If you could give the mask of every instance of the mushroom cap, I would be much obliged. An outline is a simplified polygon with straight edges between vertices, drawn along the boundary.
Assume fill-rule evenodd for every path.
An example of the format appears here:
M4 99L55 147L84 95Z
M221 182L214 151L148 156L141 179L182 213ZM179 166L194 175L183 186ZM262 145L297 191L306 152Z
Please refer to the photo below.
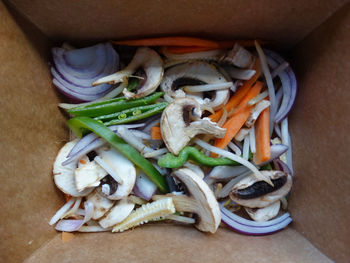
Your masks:
M163 79L160 85L162 90L169 96L172 98L179 98L189 96L193 97L202 104L206 104L215 110L219 108L226 103L229 98L230 93L229 89L219 90L215 91L215 94L211 100L204 99L198 94L187 94L181 89L174 90L174 85L176 81L183 78L197 80L209 84L223 83L227 81L223 75L217 70L215 66L206 62L200 61L196 61L178 65L171 68L165 72Z
M213 193L210 189L208 185L195 173L191 170L187 168L182 168L172 173L172 176L181 181L186 187L189 194L189 198L194 200L194 206L192 202L190 202L187 210L191 210L190 212L196 213L198 217L195 227L201 231L215 233L220 224L221 218L221 214L219 206L217 201ZM176 199L177 196L173 196L173 200L176 208L178 209Z
M136 180L136 170L132 162L130 161L116 149L109 146L104 146L97 149L96 152L101 159L123 180L123 184L118 184L117 190L112 194L106 197L113 200L118 200L123 198L129 195L133 188Z
M78 191L76 186L74 172L78 165L78 160L77 160L64 166L61 163L68 159L67 155L78 141L78 139L72 141L65 144L60 150L56 158L54 163L53 168L54 181L56 185L63 193L76 197L85 196L92 192L94 188L88 188L80 192Z
M260 183L264 184L264 187L271 188L267 183L262 181L258 181L255 177L249 176L244 178L233 187L229 195L232 200L237 203L243 206L251 208L262 208L267 206L277 201L281 198L285 196L290 192L292 185L292 179L291 175L281 171L261 171L263 175L271 179L272 181L283 178L285 179L284 184L275 190L270 191L265 194L261 193L258 193L258 191L263 189L256 186L252 187L255 183ZM245 198L240 197L239 192L240 190L244 190L249 189L256 192L258 196L250 198L251 197Z
M198 134L212 134L216 137L223 137L226 131L208 118L199 119L193 122L189 123L191 115L191 111L195 111L195 115L201 115L200 104L196 100L189 98L177 98L170 104L166 108L163 112L161 118L161 131L162 137L169 151L176 155L180 152L182 148L186 146L191 139Z

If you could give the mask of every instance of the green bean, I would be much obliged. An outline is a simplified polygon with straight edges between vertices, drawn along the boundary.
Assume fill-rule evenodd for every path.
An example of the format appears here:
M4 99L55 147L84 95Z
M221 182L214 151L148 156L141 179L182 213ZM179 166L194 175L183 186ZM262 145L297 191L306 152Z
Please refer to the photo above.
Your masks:
M163 92L156 92L148 96L137 99L126 100L126 98L124 97L117 98L101 102L99 102L84 106L79 106L66 111L76 116L81 116L96 117L101 115L105 115L117 112L131 108L141 106L148 105L154 102L164 94Z
M214 166L226 166L230 165L235 166L240 164L227 158L215 158L209 157L200 152L197 148L189 146L185 146L180 152L178 156L168 153L162 156L158 161L158 165L162 167L171 168L177 168L183 166L185 162L189 159L201 165L213 167Z
M150 105L133 108L114 114L108 115L97 117L94 119L101 121L106 120L110 120L108 121L103 123L107 126L109 126L119 124L123 124L143 119L154 115L163 111L168 104L167 102L162 102L160 103ZM112 120L111 117L112 115L113 115Z

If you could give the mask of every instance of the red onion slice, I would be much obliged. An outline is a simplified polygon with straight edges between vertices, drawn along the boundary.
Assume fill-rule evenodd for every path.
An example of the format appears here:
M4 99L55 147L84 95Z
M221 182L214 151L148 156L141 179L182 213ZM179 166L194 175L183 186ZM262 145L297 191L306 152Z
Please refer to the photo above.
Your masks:
M78 49L74 49L66 50L63 53L63 58L67 65L75 69L80 69L84 70L88 69L92 66L97 66L95 65L98 61L97 58L99 54L99 49L104 49L103 44L99 44L92 46ZM102 69L103 65L101 65Z
M133 191L135 195L148 201L150 200L155 193L157 189L157 186L150 180L149 180L147 176L140 172L136 179L135 185L134 186Z
M289 148L289 147L283 144L273 144L275 145L271 145L270 149L271 155L270 154L270 159L263 163L259 164L260 167L276 159L286 152Z
M292 219L290 218L289 213L286 213L276 219L265 222L257 222L245 219L238 216L232 213L225 208L221 204L220 206L221 214L223 222L232 229L240 233L250 235L265 235L274 233L281 230L291 223Z
M283 75L283 74L288 76L289 82L289 87L290 91L288 94L284 95L288 99L288 103L282 108L281 106L280 108L275 116L275 122L279 123L280 122L288 115L295 101L297 93L297 83L295 75L293 71L289 65L284 71L279 74L279 76ZM283 64L287 62L286 61L276 53L270 50L268 50L264 49L264 51L268 57L270 62L273 60L279 64ZM282 84L283 86L283 81L281 78Z
M56 230L60 231L69 232L73 232L79 230L80 227L82 226L92 218L93 213L94 209L94 204L89 201L85 201L87 202L84 202L85 215L83 220L75 220L71 219L65 220L60 220L57 224L55 228Z
M274 160L273 162L275 166L275 169L280 170L284 172L292 175L292 173L290 169L287 164L285 164L282 160L278 159Z

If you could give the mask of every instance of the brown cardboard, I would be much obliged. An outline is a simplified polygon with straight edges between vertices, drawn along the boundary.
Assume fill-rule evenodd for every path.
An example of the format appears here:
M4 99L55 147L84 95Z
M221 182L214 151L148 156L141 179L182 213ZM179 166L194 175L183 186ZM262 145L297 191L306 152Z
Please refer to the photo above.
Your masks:
M347 84L350 80L350 52L348 48L350 44L350 5L347 5L306 39L298 45L294 53L295 61L295 66L300 84L298 99L290 119L292 125L296 178L291 200L290 208L294 218L294 227L324 252L337 262L346 261L349 256L350 235L348 221L344 218L349 218L350 212L348 208L350 204L349 194L350 184L348 173L350 166L348 157L350 153L350 139L349 135L350 125L349 117L347 113L350 109L350 91ZM315 156L311 160L310 156Z
M344 114L349 107L349 92L346 88L349 78L349 5L336 13L346 1L292 1L288 3L276 0L250 1L182 1L162 1L152 5L146 1L85 1L13 1L7 2L16 21L8 12L6 7L0 1L0 77L1 149L0 189L3 202L0 223L0 262L19 262L25 259L29 262L102 262L109 260L119 262L242 262L327 262L331 261L316 248L338 262L345 262L348 257L349 231L347 227L349 199L346 193L349 188L348 169L349 138L345 136L349 128L349 120ZM260 38L273 40L285 48L293 46L303 39L296 48L289 52L292 56L300 87L295 110L291 116L296 176L290 207L294 222L288 229L274 235L262 237L245 237L222 227L215 235L206 235L190 227L163 225L148 225L120 234L105 233L91 234L77 234L73 240L62 244L59 234L47 222L63 202L62 195L55 189L52 179L52 163L58 150L68 137L65 119L57 107L59 99L51 84L47 53L52 40L82 40L177 33L224 37Z

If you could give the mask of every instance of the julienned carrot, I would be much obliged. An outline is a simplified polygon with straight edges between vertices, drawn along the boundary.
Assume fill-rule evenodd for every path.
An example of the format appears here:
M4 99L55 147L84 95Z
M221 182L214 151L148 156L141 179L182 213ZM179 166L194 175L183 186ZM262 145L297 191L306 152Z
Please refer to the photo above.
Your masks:
M164 37L146 38L130 40L113 41L111 42L118 45L139 46L166 46L189 47L204 47L209 49L207 50L214 49L222 48L224 49L228 48L232 48L235 43L237 43L242 46L254 46L254 40L227 40L217 41L206 39L194 37L174 36ZM268 42L258 40L260 44L264 44ZM188 53L187 51L182 53ZM194 51L188 51L191 52L196 52Z
M156 126L155 126L151 128L151 139L156 140L162 140L162 137L160 127Z
M206 47L219 48L219 46L218 42L210 40L200 38L192 37L186 37L178 36L176 37L169 37L147 38L131 40L113 41L112 42L112 43L120 45L137 46L171 46L194 47L192 46L201 47Z
M254 160L255 164L260 164L270 159L271 154L270 149L270 145L269 124L269 107L267 108L261 112L255 124L255 134L256 148L256 152L254 156Z
M235 94L232 96L225 106L224 106L227 112L231 112L233 108L235 108L242 100L248 92L253 84L256 82L259 77L261 73L261 70L260 61L257 59L253 68L256 72L252 78L244 82L243 86L239 87ZM223 109L219 110L208 117L214 122L217 122L221 117L223 113Z
M257 82L248 92L238 106L239 110L234 113L227 121L222 127L227 129L224 138L216 139L214 146L222 149L226 147L229 143L235 136L242 127L249 117L254 106L248 106L247 104L249 100L253 98L259 94L263 86L263 82Z
M168 46L170 47L166 47L166 51L173 54L181 54L192 53L196 52L207 51L217 49L217 48L206 47L194 46Z

